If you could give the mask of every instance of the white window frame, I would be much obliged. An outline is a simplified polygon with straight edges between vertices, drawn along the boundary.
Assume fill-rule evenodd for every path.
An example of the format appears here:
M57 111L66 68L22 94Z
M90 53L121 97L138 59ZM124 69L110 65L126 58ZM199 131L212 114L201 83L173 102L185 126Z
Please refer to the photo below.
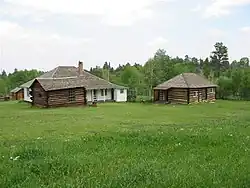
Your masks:
M194 97L198 97L198 93L200 93L198 91L194 91Z
M215 93L215 88L209 88L209 93Z

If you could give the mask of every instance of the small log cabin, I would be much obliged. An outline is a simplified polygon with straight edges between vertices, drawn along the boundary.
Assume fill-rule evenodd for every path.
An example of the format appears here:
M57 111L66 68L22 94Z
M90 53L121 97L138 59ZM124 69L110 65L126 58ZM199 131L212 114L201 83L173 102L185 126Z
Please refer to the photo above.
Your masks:
M12 90L11 90L10 94L11 92L11 99L14 100L23 100L24 98L24 90L21 88L18 87L16 88Z
M183 73L161 84L160 84L154 88L154 101L160 103L186 104L205 101L215 101L216 97L216 89L217 85L212 83L208 80L197 74L193 73Z

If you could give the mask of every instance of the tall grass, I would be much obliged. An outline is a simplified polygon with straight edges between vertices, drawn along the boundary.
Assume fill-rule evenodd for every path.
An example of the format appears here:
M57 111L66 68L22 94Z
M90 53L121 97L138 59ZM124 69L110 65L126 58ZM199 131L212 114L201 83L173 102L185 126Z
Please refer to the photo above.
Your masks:
M95 108L32 109L27 104L19 104L12 102L0 103L0 187L110 187L235 187L250 187L250 115L250 102L218 101L214 104L203 104L179 106L165 105L121 104L102 104Z

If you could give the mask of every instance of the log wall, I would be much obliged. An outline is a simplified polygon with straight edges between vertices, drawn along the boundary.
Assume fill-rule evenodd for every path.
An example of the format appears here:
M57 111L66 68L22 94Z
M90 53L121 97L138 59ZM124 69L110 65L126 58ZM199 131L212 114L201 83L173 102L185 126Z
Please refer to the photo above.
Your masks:
M214 92L210 92L210 89L212 88L198 88L196 89L190 89L190 103L195 102L210 101L214 101L215 99L215 89L214 87Z
M47 93L42 87L37 80L36 82L34 82L31 89L32 91L32 98L33 96L32 105L33 105L41 107L46 107L48 106L47 99Z
M207 96L206 95L207 89L205 88L199 88L195 89L190 89L190 103L196 102L200 102L206 100Z
M161 91L159 90L154 90L154 101L159 101L159 92L163 92L164 96L165 96L165 100L171 103L182 104L192 103L206 101L212 101L216 100L215 95L216 97L215 89L217 88L213 88L213 92L210 91L211 88L197 88L193 89L181 88L172 88L170 89Z
M48 92L48 107L52 107L69 106L86 105L86 90L83 88L76 88L72 89L68 89L52 91ZM73 93L75 94L72 95L72 92ZM72 96L74 95L75 97ZM70 96L71 95L71 98Z
M159 90L154 90L154 101L158 101L159 99Z
M173 89L169 89L168 92L168 100L170 103L181 104L187 104L188 100L188 89L176 88L171 88Z
M210 88L208 88L207 99L209 101L215 101L216 99L216 92L211 92L210 91L209 92ZM217 89L215 88L214 88L214 91Z
M16 93L16 99L19 100L23 100L24 98L24 90L22 89Z
M19 89L19 91L15 93L11 93L11 99L14 100L23 100L24 98L24 92L22 88L20 91Z

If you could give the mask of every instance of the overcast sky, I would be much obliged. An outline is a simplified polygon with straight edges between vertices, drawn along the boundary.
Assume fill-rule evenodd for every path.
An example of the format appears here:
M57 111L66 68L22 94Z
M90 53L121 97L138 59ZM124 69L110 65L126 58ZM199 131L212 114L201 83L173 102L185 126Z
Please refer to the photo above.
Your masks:
M216 41L221 41L228 46L230 59L238 59L243 56L250 57L250 0L69 0L0 0L0 68L9 72L15 69L35 69L48 70L60 65L76 65L79 60L84 61L84 66L88 69L92 66L101 65L106 61L110 61L113 66L127 62L144 64L147 59L153 55L158 48L164 48L170 56L182 56L186 55L198 57L208 57Z

